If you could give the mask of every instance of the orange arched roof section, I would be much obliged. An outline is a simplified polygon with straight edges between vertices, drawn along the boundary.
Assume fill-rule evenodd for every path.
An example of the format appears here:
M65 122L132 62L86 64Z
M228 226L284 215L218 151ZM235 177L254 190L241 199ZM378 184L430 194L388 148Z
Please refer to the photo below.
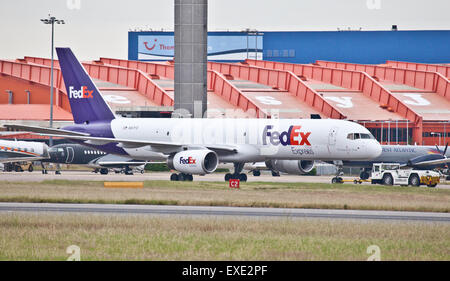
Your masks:
M221 74L216 71L208 70L207 73L208 85L213 91L215 93L233 105L242 109L246 112L250 111L255 111L255 116L260 118L267 117L268 114L262 109L254 103L247 98L239 89L232 84Z
M417 70L405 69L390 67L373 65L369 65L323 61L318 60L316 63L322 66L333 68L366 72L367 74L380 80L382 80L405 85L434 92L450 100L450 81L440 73Z
M231 76L280 89L285 89L299 100L305 103L315 109L319 112L330 118L341 119L346 119L345 115L331 105L314 90L312 89L291 72L290 71L286 71L247 66L235 64L208 62L208 69L214 70L226 75L231 75Z
M46 84L37 79L39 77L43 77L49 73L44 70L44 75L39 67L30 69L20 64L14 64L9 67L3 68L5 72L2 71L3 61L0 61L0 73L2 74L0 77L0 93L0 104L4 104L8 103L8 96L5 90L9 90L13 91L13 104L28 104L28 95L26 91L30 91L30 104L50 104L50 83ZM66 111L71 112L70 105L65 91L60 90L59 88L54 88L54 105L61 108ZM33 80L29 80L28 77L37 77ZM46 78L43 79L45 83Z
M171 96L155 83L151 79L148 74L136 69L128 69L123 67L82 62L83 66L91 77L105 81L136 89L139 92L157 104L163 106L173 106L174 101ZM28 63L39 64L47 67L51 64L51 59L32 57L23 57ZM58 76L57 86L58 84L65 93L64 81L62 77ZM59 62L54 59L54 67L59 70Z
M174 79L174 65L169 65L157 63L137 61L133 61L117 59L107 58L100 58L100 61L106 64L132 69L140 70L148 74L156 75L167 78Z
M34 82L50 86L51 74L51 68L46 66L37 65L33 65L25 63L17 62L12 61L0 60L0 73L8 74L8 75ZM59 88L60 88L60 80L58 79L60 72L59 68L54 68L53 72L54 80L53 86Z
M51 66L51 59L35 57L28 56L24 56L24 60L28 62L40 65ZM60 68L59 63L59 61L55 59L54 62L54 67L59 69Z
M0 104L0 120L50 120L50 108L49 104ZM72 121L73 119L72 114L65 110L60 107L53 107L53 119L60 121Z
M371 77L364 73L359 71L352 71L318 66L286 63L268 61L264 61L247 59L246 63L266 68L274 69L287 70L293 72L296 76L301 76L331 84L348 89L356 90L360 91L381 105L386 105L405 118L416 123L422 121L422 117L401 101L392 95L389 90L386 89Z
M245 111L254 111L256 117L264 117L267 115L263 110L250 100L237 88L233 85L221 74L215 71L211 71L207 70L207 87L215 94L219 96L234 106L238 107ZM149 62L133 61L116 59L106 58L99 58L103 63L133 69L137 69L149 74L168 78L174 80L174 66L169 64L165 64Z
M147 74L140 70L132 69L116 66L87 63L82 63L84 67L91 77L105 81L133 88L147 97L157 104L163 106L173 106L174 102L172 97L163 89L152 80Z
M450 66L448 65L435 64L417 63L412 62L392 61L388 61L390 60L386 61L386 65L397 68L406 69L417 70L421 71L434 72L440 73L448 79L450 79Z

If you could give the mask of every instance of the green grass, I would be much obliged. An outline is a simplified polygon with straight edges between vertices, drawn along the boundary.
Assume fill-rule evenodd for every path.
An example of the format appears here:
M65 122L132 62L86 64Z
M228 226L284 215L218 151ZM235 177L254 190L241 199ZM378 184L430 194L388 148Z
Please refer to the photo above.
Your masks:
M0 260L65 260L70 256L65 253L67 246L76 245L81 248L81 260L366 260L369 256L366 252L368 246L377 245L381 248L381 260L450 260L450 225L445 223L387 222L367 222L294 219L280 219L208 218L134 216L108 215L0 214Z
M289 182L241 182L242 188L249 190L324 190L334 190L358 192L383 192L419 194L441 194L450 195L450 189L443 189L423 187L406 187L396 186L374 185L337 184L319 183L309 183L297 182L293 183ZM144 181L144 186L147 187L159 188L196 189L228 189L227 183L221 182L200 181L186 182L159 180L153 180L149 181ZM103 187L103 181L67 180L45 180L38 182L32 182L33 185L48 185L63 186L80 185L98 187ZM27 186L30 182L14 182L0 181L0 186L4 183Z
M450 190L446 189L419 188L373 185L336 185L321 183L278 183L260 182L242 183L240 190L230 190L225 182L182 182L160 181L145 181L143 189L108 189L103 187L103 183L99 181L47 180L40 182L0 182L0 202L25 202L78 203L142 204L161 205L237 206L250 207L318 208L327 209L350 209L445 212L450 212Z

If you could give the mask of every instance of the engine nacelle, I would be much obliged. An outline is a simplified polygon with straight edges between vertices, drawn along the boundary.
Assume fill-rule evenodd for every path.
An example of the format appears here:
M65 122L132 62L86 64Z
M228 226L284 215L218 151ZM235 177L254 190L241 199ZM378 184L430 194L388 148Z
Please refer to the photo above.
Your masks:
M314 168L315 164L316 163L312 160L269 160L271 161L266 161L266 165L269 169L280 172L290 174L303 175L309 173Z
M213 151L204 149L202 150L188 150L179 152L172 156L168 160L168 166L170 169L174 169L182 173L191 174L204 174L211 173L215 171L217 167L219 162L218 155Z

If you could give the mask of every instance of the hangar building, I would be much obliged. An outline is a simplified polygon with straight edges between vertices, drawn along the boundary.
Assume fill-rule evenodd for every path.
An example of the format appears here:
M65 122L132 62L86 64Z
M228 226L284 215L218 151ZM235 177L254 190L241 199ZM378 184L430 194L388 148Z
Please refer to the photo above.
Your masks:
M302 118L320 117L353 120L367 127L381 143L444 145L450 137L450 64L450 31L391 31L369 32L356 31L334 32L247 32L210 32L208 39L208 117L215 117ZM109 104L116 113L129 117L170 116L174 102L173 32L129 32L129 47L128 60L109 58L101 58L82 63ZM46 125L49 119L50 59L25 56L18 59L0 59L0 123ZM63 80L56 60L54 74L54 122L56 127L71 122L70 108ZM18 138L38 138L32 135L19 135Z

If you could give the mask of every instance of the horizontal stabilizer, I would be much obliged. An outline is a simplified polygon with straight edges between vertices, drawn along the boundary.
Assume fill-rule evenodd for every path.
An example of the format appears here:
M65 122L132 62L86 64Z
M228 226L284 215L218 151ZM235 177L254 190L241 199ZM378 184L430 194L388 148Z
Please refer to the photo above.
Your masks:
M43 159L49 159L46 157L41 156L43 157L16 157L0 158L0 163L7 163L18 162L35 161Z
M41 134L56 134L60 135L64 137L69 136L88 136L89 134L77 132L69 131L61 129L57 129L44 127L35 126L21 125L4 125L2 126L6 128L10 131L23 131L36 133Z
M450 158L441 158L443 159L438 159L434 160L424 161L416 163L415 162L413 166L427 166L438 165L443 164L450 163Z

